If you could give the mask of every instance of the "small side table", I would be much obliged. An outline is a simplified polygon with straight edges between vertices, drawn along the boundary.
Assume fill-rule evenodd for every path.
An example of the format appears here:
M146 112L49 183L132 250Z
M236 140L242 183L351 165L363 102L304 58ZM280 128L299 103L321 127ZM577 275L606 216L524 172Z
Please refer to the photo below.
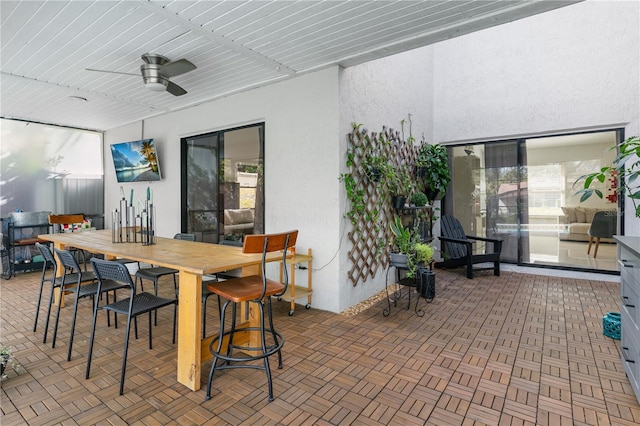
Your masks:
M307 303L305 306L306 309L310 309L312 300L312 249L309 248L306 255L300 254L294 252L294 256L286 261L287 265L291 265L290 279L289 284L290 294L285 294L280 297L284 300L290 301L290 307L289 316L293 316L295 312L295 300L307 297ZM306 263L307 275L307 287L295 286L295 266ZM283 273L282 266L280 266L280 281L283 282Z

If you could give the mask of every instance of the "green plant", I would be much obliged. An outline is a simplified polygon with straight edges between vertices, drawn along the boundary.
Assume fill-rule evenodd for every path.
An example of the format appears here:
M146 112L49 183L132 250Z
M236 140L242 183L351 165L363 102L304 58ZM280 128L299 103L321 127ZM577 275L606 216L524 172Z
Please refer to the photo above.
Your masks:
M414 246L415 251L416 263L426 265L432 261L434 253L434 249L431 245L424 243L416 243Z
M427 196L424 193L419 191L419 192L414 193L411 197L411 203L416 206L419 207L425 206L428 202Z
M583 181L583 188L576 192L576 195L580 195L580 202L587 200L594 194L602 199L603 195L602 191L591 187L596 181L602 183L611 177L617 177L619 182L615 190L620 194L628 196L633 202L636 217L640 218L640 136L632 136L609 149L612 150L617 149L618 153L614 161L614 165L602 168L596 172L581 176L574 182L574 186Z
M412 114L410 113L408 114L409 132L409 136L407 139L407 143L413 144L415 141L415 139L412 135L412 119L411 121ZM407 122L407 120L403 119L401 121L401 126L402 138L404 141L404 126Z
M393 169L385 157L371 153L366 155L363 161L364 171L368 179L374 182L381 182L388 181L393 174Z
M448 161L447 147L437 144L429 144L423 141L419 148L416 162L416 166L424 168L424 173L423 178L426 187L435 194L444 195L450 181L450 171Z
M352 224L352 225L356 226L359 218L365 214L366 210L366 202L365 198L366 194L365 190L360 186L358 186L352 174L350 173L345 173L340 175L339 181L344 182L347 194L350 204L350 209L345 214Z
M415 185L410 173L409 168L405 165L401 165L395 168L392 168L392 172L388 176L387 185L389 194L393 195L408 196L413 190Z
M9 346L0 345L0 378L5 378L4 372L7 366L11 366L15 368L16 363L12 355L12 350Z
M396 215L390 224L390 228L395 237L395 239L392 245L392 251L396 253L407 255L407 277L414 277L418 264L416 248L418 244L421 244L416 228L411 229L410 227L404 226L400 217Z
M350 171L339 175L339 181L344 183L346 194L349 202L344 217L348 218L356 234L361 236L361 228L363 221L372 224L373 235L376 239L376 257L380 256L385 250L386 241L378 237L381 227L379 218L382 202L382 196L369 199L366 179L373 181L368 165L378 164L382 166L387 162L382 156L372 154L379 151L377 143L386 141L385 136L379 137L370 137L366 129L362 128L362 124L352 123L351 143L347 150L346 157L346 165ZM364 174L353 173L354 167L364 167ZM380 188L380 183L375 185Z
M395 237L394 243L391 248L398 253L405 254L410 254L412 250L413 246L413 236L410 228L404 226L400 217L399 216L395 216L393 221L390 224L390 228Z

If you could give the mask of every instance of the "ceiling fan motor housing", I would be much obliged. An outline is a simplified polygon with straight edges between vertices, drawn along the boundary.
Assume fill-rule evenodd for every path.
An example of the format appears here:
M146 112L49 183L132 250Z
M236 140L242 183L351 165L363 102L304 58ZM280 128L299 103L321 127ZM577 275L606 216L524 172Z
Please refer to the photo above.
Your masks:
M161 92L166 90L169 82L167 78L162 75L160 71L163 65L159 64L144 64L140 67L143 78L144 83L147 88L153 91L157 91Z

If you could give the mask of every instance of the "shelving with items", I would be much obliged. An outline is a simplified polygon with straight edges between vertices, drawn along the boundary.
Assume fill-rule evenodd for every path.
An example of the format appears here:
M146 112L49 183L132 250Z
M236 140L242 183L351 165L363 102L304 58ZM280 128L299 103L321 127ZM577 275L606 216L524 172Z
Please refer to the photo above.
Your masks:
M306 309L310 309L312 301L312 249L309 248L306 255L298 253L292 250L293 257L287 259L286 263L289 268L290 265L289 280L289 293L281 296L280 299L291 302L289 316L293 315L295 311L296 300L307 298ZM296 286L295 276L296 274L296 269L307 269L307 287ZM283 276L284 272L281 265L280 270L280 280L282 283L284 278ZM305 266L299 266L305 264Z
M43 262L35 247L35 243L43 241L38 238L38 235L49 233L50 227L48 220L50 212L46 211L39 212L11 212L7 218L2 218L2 223L3 243L7 251L9 259L9 265L10 270L6 274L3 270L3 276L9 278L17 272L37 270L41 268Z

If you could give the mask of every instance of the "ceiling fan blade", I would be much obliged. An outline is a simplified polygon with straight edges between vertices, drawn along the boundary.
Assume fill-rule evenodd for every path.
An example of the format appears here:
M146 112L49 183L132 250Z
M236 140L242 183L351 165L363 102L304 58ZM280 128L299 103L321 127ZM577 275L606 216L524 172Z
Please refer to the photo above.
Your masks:
M187 92L186 90L174 83L170 81L168 81L167 89L166 90L170 93L175 96L180 96L186 94Z
M128 73L122 72L105 70L93 69L89 68L85 68L85 70L90 71L98 72L109 73L117 74L134 76L138 77L141 75L139 74Z
M193 70L197 68L194 64L189 61L185 59L181 59L174 62L170 62L163 66L160 71L161 74L166 77L172 77L186 73Z

